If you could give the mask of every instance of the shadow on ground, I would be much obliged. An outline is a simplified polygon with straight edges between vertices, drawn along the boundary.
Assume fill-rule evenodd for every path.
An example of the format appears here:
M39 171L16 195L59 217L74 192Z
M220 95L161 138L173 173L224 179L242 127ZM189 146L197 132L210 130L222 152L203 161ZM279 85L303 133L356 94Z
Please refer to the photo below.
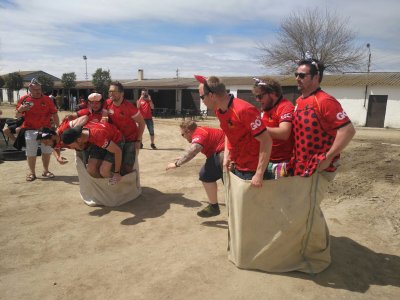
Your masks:
M344 237L337 237L331 236L331 248L332 262L329 268L319 274L313 276L297 272L289 273L286 275L309 280L313 280L316 283L322 286L338 289L342 289L354 292L364 293L369 289L371 285L377 285L384 286L388 285L400 287L400 258L399 256L375 252L368 248L359 244L350 238Z
M153 188L146 187L142 187L142 195L136 199L118 207L101 207L89 213L92 216L101 217L113 211L127 212L132 214L133 216L125 219L120 223L123 225L134 225L143 222L147 219L156 218L165 214L168 209L169 211L171 203L181 205L185 207L201 207L201 202L185 198L182 193L173 193L165 194Z

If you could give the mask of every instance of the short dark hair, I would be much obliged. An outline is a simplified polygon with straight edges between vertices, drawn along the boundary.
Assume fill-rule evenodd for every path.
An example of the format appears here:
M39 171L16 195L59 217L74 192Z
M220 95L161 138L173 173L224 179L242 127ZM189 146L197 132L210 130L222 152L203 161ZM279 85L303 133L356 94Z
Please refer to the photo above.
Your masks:
M124 88L122 84L118 81L113 81L115 82L111 82L110 85L111 86L115 86L117 87L119 92L123 93L124 92Z
M62 133L61 138L64 144L68 145L71 144L77 140L82 134L82 127L78 126L77 127L71 128L66 130Z
M321 82L323 77L323 73L325 68L324 64L319 61L320 60L314 59L301 59L297 64L298 66L305 65L309 66L310 70L310 74L313 76L315 75L319 75L319 82Z

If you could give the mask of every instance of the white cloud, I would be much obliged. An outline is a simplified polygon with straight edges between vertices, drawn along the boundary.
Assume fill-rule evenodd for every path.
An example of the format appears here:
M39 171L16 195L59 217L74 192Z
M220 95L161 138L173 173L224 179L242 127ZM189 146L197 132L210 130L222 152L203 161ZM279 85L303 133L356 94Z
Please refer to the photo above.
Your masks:
M89 75L99 67L110 69L113 78L136 78L137 68L144 68L146 77L173 77L177 68L181 70L181 76L190 76L197 71L219 75L258 75L266 72L258 62L257 57L261 53L255 48L258 42L271 43L275 38L274 33L281 20L296 10L317 7L348 15L350 28L359 33L359 44L371 43L373 69L381 71L385 70L400 71L400 63L398 56L400 41L397 36L400 31L400 23L397 16L400 6L400 0L386 0L384 4L372 0L362 1L348 1L341 0L331 1L305 0L301 2L296 1L258 0L249 1L241 0L204 0L200 2L177 0L146 1L142 0L131 1L121 0L75 0L65 1L43 0L13 0L14 5L0 4L0 13L3 21L0 30L0 74L18 70L35 70L40 69L58 76L66 72L76 72L79 79L84 79L85 65L81 55L87 55ZM165 32L159 22L179 29L174 33ZM185 41L179 36L194 29L191 40ZM140 40L142 36L149 36L149 41ZM233 32L231 28L237 28L237 32ZM252 27L245 27L251 23Z

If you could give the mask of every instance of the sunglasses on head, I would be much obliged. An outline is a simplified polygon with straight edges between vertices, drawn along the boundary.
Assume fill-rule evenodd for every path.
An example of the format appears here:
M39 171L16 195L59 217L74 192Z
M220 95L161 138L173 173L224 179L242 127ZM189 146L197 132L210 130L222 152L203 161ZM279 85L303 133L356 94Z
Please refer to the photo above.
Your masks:
M294 73L296 79L298 76L300 79L304 79L307 75L310 75L310 73L296 73L298 72Z

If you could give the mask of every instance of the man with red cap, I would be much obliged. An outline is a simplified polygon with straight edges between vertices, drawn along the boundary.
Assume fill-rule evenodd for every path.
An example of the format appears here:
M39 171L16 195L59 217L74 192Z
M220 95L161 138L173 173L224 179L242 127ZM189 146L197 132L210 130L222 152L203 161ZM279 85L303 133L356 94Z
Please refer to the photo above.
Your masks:
M194 77L200 82L199 89L200 97L208 108L214 110L220 122L220 126L226 136L225 140L224 161L223 166L232 170L234 174L243 179L251 180L251 185L255 187L261 187L264 178L264 174L269 161L272 144L272 139L261 119L258 109L249 103L243 100L228 94L225 86L218 77L213 76L208 78L197 75Z
M45 127L50 128L53 122L55 126L59 126L59 118L57 113L57 109L52 100L47 96L43 95L41 85L34 77L29 85L29 95L21 97L16 106L17 117L24 116L24 121L21 127L24 131L26 144L26 153L29 169L30 171L26 177L26 181L34 181L36 178L36 173L35 169L37 152L39 144L37 139L38 129ZM49 171L50 156L53 149L50 147L40 143L42 160L44 170L42 174L43 177L51 178L55 177L53 173Z

